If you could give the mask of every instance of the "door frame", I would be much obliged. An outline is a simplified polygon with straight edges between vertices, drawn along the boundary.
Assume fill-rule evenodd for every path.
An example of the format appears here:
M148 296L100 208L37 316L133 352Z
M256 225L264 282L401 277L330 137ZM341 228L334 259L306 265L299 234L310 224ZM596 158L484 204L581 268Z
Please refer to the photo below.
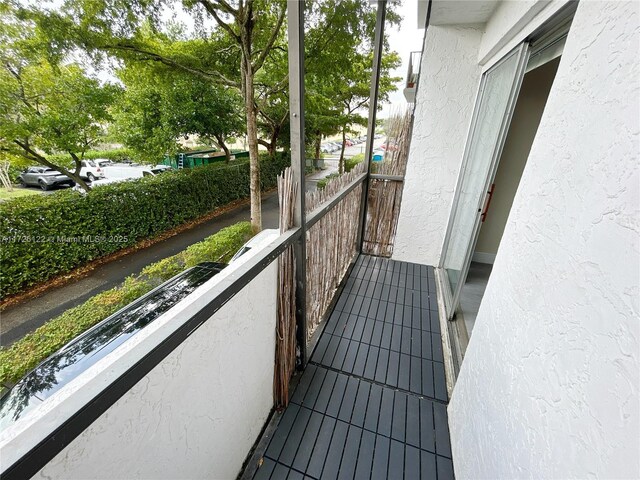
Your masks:
M447 318L451 320L455 314L459 302L461 290L464 285L477 239L481 223L481 213L485 204L488 190L495 177L499 161L504 145L524 76L530 53L530 45L528 41L523 41L505 55L482 75L474 106L472 120L465 144L464 154L461 168L458 175L454 197L447 224L447 228L440 257L439 269L443 275L445 310ZM470 146L478 126L479 108L484 97L488 76L514 55L519 56L513 83L507 103L505 114L501 122L497 141L493 149L489 170L484 187L484 192L479 201L470 244L466 251L459 279L455 291L451 291L451 285L448 278L448 274L444 266L444 261L451 239L453 221L460 201L461 189L470 161Z

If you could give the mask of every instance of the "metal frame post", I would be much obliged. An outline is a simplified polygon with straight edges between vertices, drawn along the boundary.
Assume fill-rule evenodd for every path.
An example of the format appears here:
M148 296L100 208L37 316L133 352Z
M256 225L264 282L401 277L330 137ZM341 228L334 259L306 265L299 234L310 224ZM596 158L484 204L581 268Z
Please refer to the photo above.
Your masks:
M304 2L296 0L287 0L288 14L288 60L289 82L290 125L291 167L298 185L295 201L294 226L301 228L301 234L294 244L294 250L296 273L296 307L297 337L300 348L300 367L304 367L308 361L306 317L306 225L305 202L305 148L304 139L305 135L304 116Z
M363 184L362 201L360 211L360 227L356 243L359 253L362 253L363 244L366 226L367 208L367 204L370 180L370 170L373 148L378 100L379 83L385 24L386 12L386 0L378 0L375 31L374 48L370 93L369 112L365 153L365 171L367 178Z

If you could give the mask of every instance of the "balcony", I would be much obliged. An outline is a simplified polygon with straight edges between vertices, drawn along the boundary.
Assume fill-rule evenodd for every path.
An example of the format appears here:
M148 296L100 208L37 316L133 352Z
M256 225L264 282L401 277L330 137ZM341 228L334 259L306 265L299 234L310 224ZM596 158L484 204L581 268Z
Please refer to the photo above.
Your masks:
M272 419L272 430L263 444L266 448L255 453L244 474L244 478L357 478L453 479L446 408L447 395L440 330L440 319L437 311L433 268L426 266L361 255L350 273L333 311L286 410Z
M406 101L411 104L415 103L416 96L416 92L420 70L422 51L414 51L410 53L408 70L407 74L405 87L403 91Z

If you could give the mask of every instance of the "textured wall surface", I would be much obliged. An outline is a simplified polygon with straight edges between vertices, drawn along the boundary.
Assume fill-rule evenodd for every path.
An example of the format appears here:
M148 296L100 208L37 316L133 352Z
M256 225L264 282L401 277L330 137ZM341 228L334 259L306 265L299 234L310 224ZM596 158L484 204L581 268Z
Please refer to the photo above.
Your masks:
M207 321L38 473L34 478L69 479L156 479L201 478L230 479L236 477L247 454L260 433L272 406L272 392L275 333L277 264L273 263ZM179 315L190 315L195 306L189 304Z
M477 63L478 47L482 33L480 29L469 27L431 27L427 31L421 65L421 77L417 94L414 124L402 201L393 255L394 259L433 265L438 264L458 174L460 167L481 71Z
M640 126L639 111L640 85L640 3L582 1L578 8L550 96L535 140L512 209L449 408L453 453L457 478L640 478L639 348L640 178L638 162Z

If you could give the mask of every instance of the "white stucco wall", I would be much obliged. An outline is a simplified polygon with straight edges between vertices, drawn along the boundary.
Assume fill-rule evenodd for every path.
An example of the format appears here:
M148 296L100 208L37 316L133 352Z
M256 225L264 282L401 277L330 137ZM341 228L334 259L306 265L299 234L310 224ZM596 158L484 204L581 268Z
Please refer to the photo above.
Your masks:
M482 33L480 28L456 26L430 26L427 30L420 69L421 75L417 93L414 123L404 188L393 255L394 259L432 265L438 264L457 177L460 167L481 71L477 61L478 49Z
M580 2L553 87L516 196L449 408L453 456L457 478L639 478L640 442L640 345L639 308L640 220L639 170L640 128L640 4L636 2Z
M277 268L274 262L217 312L38 473L34 478L51 479L167 479L188 478L227 479L236 477L251 447L258 437L272 407L272 391L275 337ZM210 299L214 278L138 335L148 335L147 329L178 323L189 317ZM148 337L136 346L142 349ZM57 410L65 410L59 404Z

